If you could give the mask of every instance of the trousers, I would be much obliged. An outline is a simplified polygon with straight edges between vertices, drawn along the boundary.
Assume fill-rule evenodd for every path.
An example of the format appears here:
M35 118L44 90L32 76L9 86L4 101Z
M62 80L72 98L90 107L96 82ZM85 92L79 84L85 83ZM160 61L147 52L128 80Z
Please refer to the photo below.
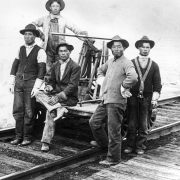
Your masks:
M122 143L121 130L121 126L123 119L124 111L125 113L126 104L119 103L117 104L105 104L101 103L97 108L95 112L90 119L89 122L93 135L97 143L100 147L103 147L108 146L107 160L112 161L120 161L121 159L121 147ZM108 131L108 135L105 130L105 126L107 123Z
M128 122L128 127L127 142L127 146L132 148L139 149L144 149L146 148L146 144L148 132L148 125L151 115L151 111L150 109L151 105L151 101L152 97L151 96L143 98L140 98L132 96L129 98L128 99L127 104Z
M35 81L36 80L29 80L25 81L22 79L20 79L16 78L16 80L14 90L14 95L13 112L13 116L16 122L16 130L15 128L16 134L16 139L22 140L22 139L26 140L30 140L32 138L34 123L34 113L36 100L33 96L33 98L31 98L31 92L33 88Z
M36 100L45 106L47 110L45 124L42 137L41 142L50 144L53 138L55 131L55 123L53 118L50 113L52 110L57 109L59 110L56 112L60 114L59 118L63 116L64 114L64 110L66 109L62 107L60 103L58 103L52 106L48 104L49 99L53 96L49 96L45 94L44 93L43 91L39 91L36 95Z

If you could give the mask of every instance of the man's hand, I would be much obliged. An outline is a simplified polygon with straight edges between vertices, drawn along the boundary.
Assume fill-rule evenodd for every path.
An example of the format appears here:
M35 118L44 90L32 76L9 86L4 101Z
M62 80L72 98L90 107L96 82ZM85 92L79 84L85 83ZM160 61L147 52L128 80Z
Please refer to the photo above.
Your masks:
M53 89L52 86L48 85L46 87L45 85L44 92L45 94L49 94Z
M151 101L152 107L153 108L157 108L158 104L159 103L155 100L153 100Z
M51 97L49 101L48 100L48 104L52 106L58 103L59 101L59 99L57 95L52 97Z
M14 84L10 84L9 87L9 92L13 94L14 94Z
M58 94L57 95L59 99L60 102L66 101L67 100L67 96L66 95L63 91Z
M96 81L97 83L98 84L101 86L102 86L103 82L105 78L106 77L99 77L99 79L98 77Z
M132 96L132 94L131 94L129 89L125 89L121 84L121 94L124 98L128 98Z
M33 98L39 91L39 89L35 87L34 87L31 92L31 98Z
M87 31L82 31L78 33L78 35L87 36L88 36L88 35ZM85 41L86 37L85 38L81 37L78 37L80 40Z

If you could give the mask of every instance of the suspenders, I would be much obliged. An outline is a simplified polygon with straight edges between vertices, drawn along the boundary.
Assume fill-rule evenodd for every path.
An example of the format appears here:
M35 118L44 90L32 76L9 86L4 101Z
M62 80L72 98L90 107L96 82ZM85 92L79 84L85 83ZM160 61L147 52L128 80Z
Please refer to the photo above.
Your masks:
M144 75L142 77L142 72L141 72L137 58L135 58L135 65L138 71L139 76L140 80L140 84L138 97L141 98L143 98L144 84L144 82L148 74L152 64L152 60L149 58L150 61L146 71Z

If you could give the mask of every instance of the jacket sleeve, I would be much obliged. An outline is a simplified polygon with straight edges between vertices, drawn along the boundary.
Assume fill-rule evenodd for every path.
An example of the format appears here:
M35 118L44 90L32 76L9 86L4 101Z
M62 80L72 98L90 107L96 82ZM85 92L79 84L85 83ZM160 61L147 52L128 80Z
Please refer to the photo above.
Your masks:
M130 88L136 84L138 80L138 76L135 70L135 68L133 64L130 60L126 60L124 66L124 70L126 75L126 79L123 81L122 86L125 88Z
M79 28L69 20L66 18L65 17L66 26L67 28L76 34L79 34L82 30Z
M155 67L153 77L153 92L157 92L160 93L161 91L162 86L161 83L161 79L159 67L155 62Z
M66 88L63 90L66 96L68 96L74 93L74 92L78 86L80 77L81 70L80 66L75 66L77 67L73 67L72 70L72 71L69 82Z
M10 74L11 75L17 76L16 75L18 68L19 63L19 59L15 59L12 65L11 71Z
M108 60L107 62L98 68L97 74L98 78L101 77L105 77L108 67Z
M44 80L44 77L46 73L46 62L47 56L44 50L42 49L40 49L38 53L38 58L37 56L38 64L38 74L37 78L43 80Z

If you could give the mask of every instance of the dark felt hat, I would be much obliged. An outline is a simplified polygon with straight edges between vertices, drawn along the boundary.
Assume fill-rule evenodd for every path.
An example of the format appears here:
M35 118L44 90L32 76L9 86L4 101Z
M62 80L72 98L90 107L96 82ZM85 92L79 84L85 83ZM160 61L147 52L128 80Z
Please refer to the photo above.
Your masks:
M155 44L155 42L151 40L148 40L150 39L146 36L143 36L142 38L135 43L135 47L138 49L140 43L149 43L151 48L153 48Z
M24 33L28 31L32 32L36 34L36 37L40 37L40 33L39 32L36 28L35 25L31 24L29 24L24 28L26 29L20 30L20 33L24 35Z
M71 51L75 48L73 46L65 42L63 42L59 44L56 48L56 54L58 54L59 48L62 46L66 46L69 51Z
M111 41L107 43L107 47L110 49L112 46L113 42L121 42L123 46L123 47L128 48L129 46L129 44L127 40L120 38L120 36L119 35L115 35L117 36L113 37Z
M50 4L51 4L53 0L49 0L47 1L45 6L48 11L52 11L50 9ZM61 11L65 8L65 4L63 0L57 0L60 4L61 8L60 12Z

